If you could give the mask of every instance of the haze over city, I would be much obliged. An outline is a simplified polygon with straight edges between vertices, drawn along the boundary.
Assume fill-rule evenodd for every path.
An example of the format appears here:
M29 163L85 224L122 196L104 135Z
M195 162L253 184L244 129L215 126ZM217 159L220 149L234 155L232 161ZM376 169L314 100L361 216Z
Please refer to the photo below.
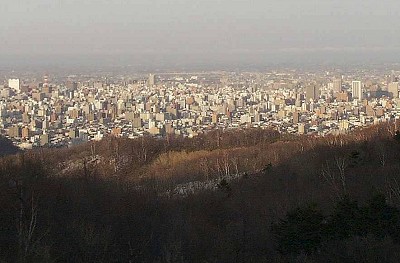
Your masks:
M193 68L261 68L266 66L283 64L290 65L368 63L386 63L395 62L400 56L399 36L396 25L400 24L400 5L395 1L358 0L350 1L313 1L307 0L287 1L238 1L218 0L192 1L182 0L124 1L86 0L56 1L50 0L32 1L22 0L2 2L2 15L0 19L0 66L22 67L89 67L130 66L138 68L158 69Z

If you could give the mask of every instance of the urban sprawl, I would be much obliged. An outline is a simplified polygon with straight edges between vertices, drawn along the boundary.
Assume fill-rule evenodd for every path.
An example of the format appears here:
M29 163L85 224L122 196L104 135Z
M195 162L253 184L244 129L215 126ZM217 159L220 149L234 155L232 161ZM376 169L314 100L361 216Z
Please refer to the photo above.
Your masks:
M175 135L187 137L193 137L214 129L242 129L255 127L275 129L282 133L299 134L313 134L321 136L346 133L356 128L396 119L400 114L399 84L397 72L382 73L357 71L348 74L340 71L302 72L290 69L260 73L207 72L193 73L163 73L128 76L101 76L101 74L75 75L60 77L26 75L22 77L11 74L5 78L4 85L0 85L0 134L12 140L14 144L24 149L39 147L65 147L110 136L135 138L146 135L161 137Z

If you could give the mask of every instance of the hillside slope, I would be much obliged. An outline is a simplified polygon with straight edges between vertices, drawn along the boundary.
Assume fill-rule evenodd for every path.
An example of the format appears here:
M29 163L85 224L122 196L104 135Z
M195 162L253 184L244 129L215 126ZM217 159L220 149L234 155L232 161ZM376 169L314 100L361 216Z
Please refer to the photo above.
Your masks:
M383 124L344 136L319 138L303 136L285 137L270 131L257 130L242 132L215 133L191 140L175 138L156 140L149 138L131 140L108 138L100 142L67 149L36 150L0 159L0 205L3 211L0 215L0 247L0 259L6 262L47 262L54 261L77 262L322 262L366 261L396 262L399 250L398 239L393 235L400 198L400 143L391 125ZM352 226L341 236L332 235L331 225L345 230L343 221L338 221L341 204L349 204L348 210L360 215L357 228ZM179 187L192 187L194 191L173 191ZM367 227L361 222L371 222ZM380 226L373 229L369 225Z
M10 140L4 137L0 136L0 157L3 156L7 155L14 154L18 153L20 151L19 148L14 145L13 144Z

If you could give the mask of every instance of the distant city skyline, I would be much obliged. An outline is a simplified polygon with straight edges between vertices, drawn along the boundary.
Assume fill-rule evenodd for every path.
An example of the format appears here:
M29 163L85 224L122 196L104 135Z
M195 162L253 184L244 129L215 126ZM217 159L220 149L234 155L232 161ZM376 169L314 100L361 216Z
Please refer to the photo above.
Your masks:
M262 73L254 72L230 72L222 71L191 73L137 74L105 74L101 71L74 75L66 74L57 76L47 75L15 74L0 86L0 135L7 136L18 146L26 149L45 146L56 147L64 147L90 141L96 141L108 136L135 138L145 135L158 137L173 136L193 137L217 129L242 129L255 128L274 129L282 133L299 134L311 134L321 136L347 133L355 129L383 122L391 123L399 120L399 108L400 104L398 79L400 72L398 68L384 71L378 69L368 70L357 70L353 68L350 72L337 69L330 72L322 70L313 71L277 70Z

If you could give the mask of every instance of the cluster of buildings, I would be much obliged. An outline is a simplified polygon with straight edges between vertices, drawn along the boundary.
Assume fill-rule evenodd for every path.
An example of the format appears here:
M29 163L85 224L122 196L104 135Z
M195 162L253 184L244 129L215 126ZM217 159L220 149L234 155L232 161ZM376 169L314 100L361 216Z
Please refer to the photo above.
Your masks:
M203 72L197 73L163 73L131 77L127 76L110 77L89 75L71 76L50 80L49 77L9 78L0 87L0 134L9 138L21 148L44 147L61 147L73 145L92 140L100 140L106 136L121 136L134 138L148 134L157 137L176 135L190 137L215 129L241 129L254 127L272 128L284 133L325 135L345 133L355 128L395 119L400 115L399 85L396 72L387 75L361 71L347 74L338 71L330 72L300 72L293 70L284 70L262 73Z

